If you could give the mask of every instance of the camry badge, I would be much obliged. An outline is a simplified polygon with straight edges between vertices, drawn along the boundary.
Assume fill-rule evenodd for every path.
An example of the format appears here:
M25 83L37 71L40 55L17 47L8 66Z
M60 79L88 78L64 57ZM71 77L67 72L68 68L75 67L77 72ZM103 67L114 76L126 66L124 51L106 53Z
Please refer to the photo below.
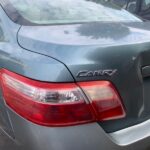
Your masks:
M117 71L117 69L108 69L106 70L96 70L92 71L84 70L78 72L77 75L78 79L80 77L89 77L104 76L109 76L110 77L114 75Z

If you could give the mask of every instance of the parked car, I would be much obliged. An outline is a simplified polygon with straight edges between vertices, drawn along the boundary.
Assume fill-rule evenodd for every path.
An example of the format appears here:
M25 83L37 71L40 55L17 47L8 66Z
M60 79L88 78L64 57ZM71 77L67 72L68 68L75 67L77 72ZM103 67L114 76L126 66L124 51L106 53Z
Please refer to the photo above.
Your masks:
M150 103L149 99L150 93L150 23L142 20L130 13L105 0L93 1L95 0L57 0L53 1L49 0L1 0L0 13L0 113L0 129L16 144L16 149L33 150L127 150L148 150L150 147Z
M112 0L112 2L129 11L130 12L135 14L145 19L150 20L150 0L123 0L125 1Z

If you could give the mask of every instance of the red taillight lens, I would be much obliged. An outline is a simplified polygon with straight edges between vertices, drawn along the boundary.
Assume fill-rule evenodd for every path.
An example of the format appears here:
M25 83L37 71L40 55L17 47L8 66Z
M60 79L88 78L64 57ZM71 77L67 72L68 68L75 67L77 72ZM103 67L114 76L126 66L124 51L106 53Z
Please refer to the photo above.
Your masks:
M50 126L63 126L79 124L91 122L93 121L114 119L124 117L125 113L118 95L116 91L110 83L106 81L90 82L85 82L79 83L78 82L79 86L74 83L45 83L37 81L32 80L11 72L7 70L3 69L1 72L1 81L3 92L4 98L8 106L10 106L12 109L23 117L33 122L41 125ZM80 88L81 87L85 93L85 96ZM89 100L85 97L88 96Z
M125 112L123 106L121 102L121 100L116 90L112 84L110 82L106 81L96 81L91 82L85 82L79 83L80 86L84 91L91 103L96 114L96 118L100 121L108 120L117 119L125 117Z

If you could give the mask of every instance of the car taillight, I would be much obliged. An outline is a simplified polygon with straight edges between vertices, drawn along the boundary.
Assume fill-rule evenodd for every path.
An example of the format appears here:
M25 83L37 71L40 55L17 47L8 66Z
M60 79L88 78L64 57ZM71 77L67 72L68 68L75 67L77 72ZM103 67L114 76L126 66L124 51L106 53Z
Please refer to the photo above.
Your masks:
M125 116L125 112L120 100L120 98L118 94L110 82L107 81L81 82L77 84L73 83L48 83L32 80L9 71L5 69L1 69L1 84L5 101L7 105L11 108L17 113L28 120L41 125L50 126L64 126L80 124L96 121L110 120L111 119L121 118Z
M91 103L96 115L97 120L101 121L108 120L117 119L125 117L125 111L121 102L121 99L113 85L108 81L95 81L91 82L84 82L78 83L85 93Z

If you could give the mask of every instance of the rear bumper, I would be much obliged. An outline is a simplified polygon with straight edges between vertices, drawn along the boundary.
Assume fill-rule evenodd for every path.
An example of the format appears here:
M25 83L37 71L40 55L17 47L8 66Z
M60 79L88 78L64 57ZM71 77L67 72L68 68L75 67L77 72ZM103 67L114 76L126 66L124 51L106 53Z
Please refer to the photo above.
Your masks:
M57 128L51 127L45 127L33 124L19 116L15 113L9 109L8 110L11 119L14 132L15 136L16 148L19 147L23 147L23 149L34 150L84 150L82 149L89 150L107 150L105 149L112 150L149 150L150 148L150 125L149 121L146 122L136 126L109 134L105 133L103 129L96 123L92 123L84 125Z

